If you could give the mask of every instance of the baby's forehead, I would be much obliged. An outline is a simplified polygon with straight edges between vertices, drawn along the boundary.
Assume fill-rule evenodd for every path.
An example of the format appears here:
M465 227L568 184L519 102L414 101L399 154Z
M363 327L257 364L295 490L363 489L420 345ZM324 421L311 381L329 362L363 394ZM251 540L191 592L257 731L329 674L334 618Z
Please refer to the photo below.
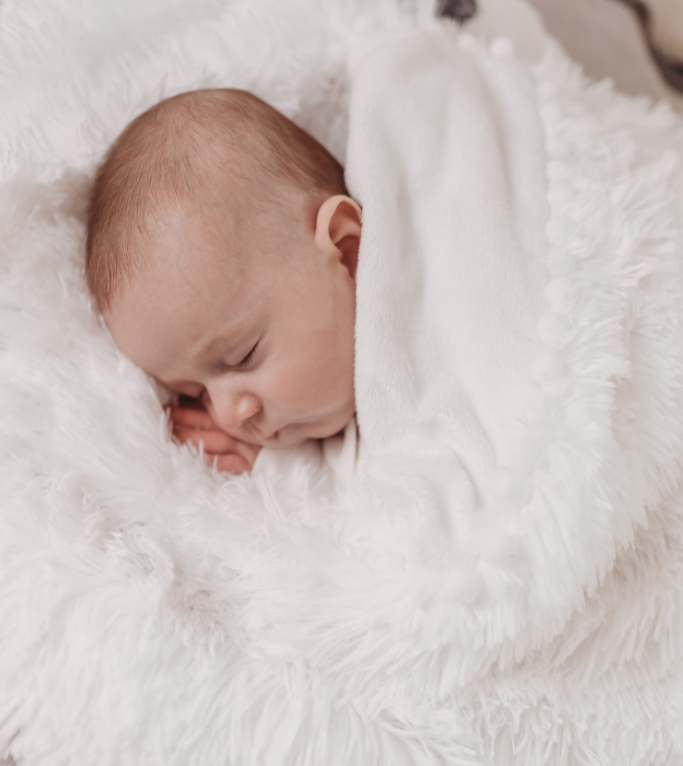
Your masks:
M205 226L177 225L175 234L159 231L150 236L148 255L131 274L119 294L114 297L109 314L118 316L133 315L139 317L139 328L183 326L205 326L214 316L220 318L237 306L259 302L266 294L272 297L285 291L277 277L278 268L259 268L259 258L244 257L239 251L226 246L224 240L217 237Z
M238 205L224 199L191 199L180 205L160 208L146 227L147 231L141 246L142 250L138 259L140 277L154 281L166 292L179 294L191 292L192 286L198 284L197 274L202 275L205 280L218 280L227 269L232 278L241 282L246 290L251 281L248 276L259 256L269 250L267 217L242 200ZM201 304L201 296L196 297Z

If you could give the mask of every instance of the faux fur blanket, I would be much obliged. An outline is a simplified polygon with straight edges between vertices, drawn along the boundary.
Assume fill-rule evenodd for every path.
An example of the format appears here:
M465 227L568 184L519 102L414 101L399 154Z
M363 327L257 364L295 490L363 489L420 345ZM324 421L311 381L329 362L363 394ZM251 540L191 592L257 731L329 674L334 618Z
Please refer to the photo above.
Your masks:
M529 56L524 44L483 40L433 20L433 6L380 0L210 2L33 5L29 0L0 9L0 69L2 80L2 244L0 300L0 746L23 766L50 764L674 764L683 757L682 576L683 341L682 124L669 108L619 96L606 84L590 85L550 40ZM359 420L368 456L363 478L349 493L337 493L313 462L275 477L225 477L206 469L198 456L171 443L157 393L144 375L122 359L87 299L83 278L83 202L94 164L127 120L164 96L211 84L245 87L263 96L344 157L350 116L347 165L351 191L365 207L358 291L357 395Z

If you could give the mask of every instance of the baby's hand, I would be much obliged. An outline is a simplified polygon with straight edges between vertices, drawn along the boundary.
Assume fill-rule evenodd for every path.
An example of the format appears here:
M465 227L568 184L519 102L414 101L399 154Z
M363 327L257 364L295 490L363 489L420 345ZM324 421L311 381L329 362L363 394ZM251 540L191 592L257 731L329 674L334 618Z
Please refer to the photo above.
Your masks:
M207 460L210 465L215 465L219 470L235 474L251 471L259 451L259 447L247 444L232 437L220 429L206 410L190 407L170 406L170 416L174 437L181 443L191 443L198 447L202 442Z

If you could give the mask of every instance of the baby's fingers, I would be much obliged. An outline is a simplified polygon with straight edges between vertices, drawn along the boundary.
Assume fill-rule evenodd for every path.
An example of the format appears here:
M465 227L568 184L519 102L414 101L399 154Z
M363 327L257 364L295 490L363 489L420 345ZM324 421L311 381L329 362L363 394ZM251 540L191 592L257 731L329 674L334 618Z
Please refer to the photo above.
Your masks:
M215 458L219 458L216 464L219 470L240 473L250 470L253 466L260 448L237 440L221 431L178 428L174 430L174 437L183 444L191 443L199 448L202 444L208 463L213 464ZM237 467L236 471L230 466Z
M183 407L178 407L172 406L170 409L170 419L174 426L179 426L183 428L192 429L215 430L217 427L210 415L205 410Z
M207 459L210 465L215 465L218 470L234 474L240 474L251 470L253 463L249 463L245 458L237 454L222 454L220 455L207 455Z
M236 451L237 441L222 431L212 430L201 430L189 428L174 428L173 434L176 439L183 444L190 443L198 447L203 443L205 452L210 453L219 454Z

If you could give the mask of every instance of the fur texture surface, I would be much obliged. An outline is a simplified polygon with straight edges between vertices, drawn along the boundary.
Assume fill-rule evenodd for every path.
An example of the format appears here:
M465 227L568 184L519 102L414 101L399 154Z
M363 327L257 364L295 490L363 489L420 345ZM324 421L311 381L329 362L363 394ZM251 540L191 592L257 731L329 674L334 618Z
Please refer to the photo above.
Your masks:
M0 6L1 160L0 213L0 756L11 751L20 766L51 764L548 764L678 764L683 758L683 534L681 350L681 159L683 128L669 108L616 95L608 85L591 85L552 44L531 72L545 143L549 210L546 304L536 378L547 408L534 439L562 470L551 475L532 449L522 467L541 489L526 519L541 544L528 572L508 545L485 551L490 610L481 610L436 569L405 557L417 525L408 513L396 513L390 493L371 504L359 493L341 499L312 465L273 479L223 477L205 468L198 456L171 443L157 392L145 376L120 356L87 297L83 275L83 210L89 179L104 150L131 118L163 97L194 88L227 85L253 90L311 132L344 160L348 127L348 53L358 36L379 28L432 26L432 3L347 0L132 2L113 4L65 0L47 6L27 0ZM543 593L545 610L524 613L524 592Z

